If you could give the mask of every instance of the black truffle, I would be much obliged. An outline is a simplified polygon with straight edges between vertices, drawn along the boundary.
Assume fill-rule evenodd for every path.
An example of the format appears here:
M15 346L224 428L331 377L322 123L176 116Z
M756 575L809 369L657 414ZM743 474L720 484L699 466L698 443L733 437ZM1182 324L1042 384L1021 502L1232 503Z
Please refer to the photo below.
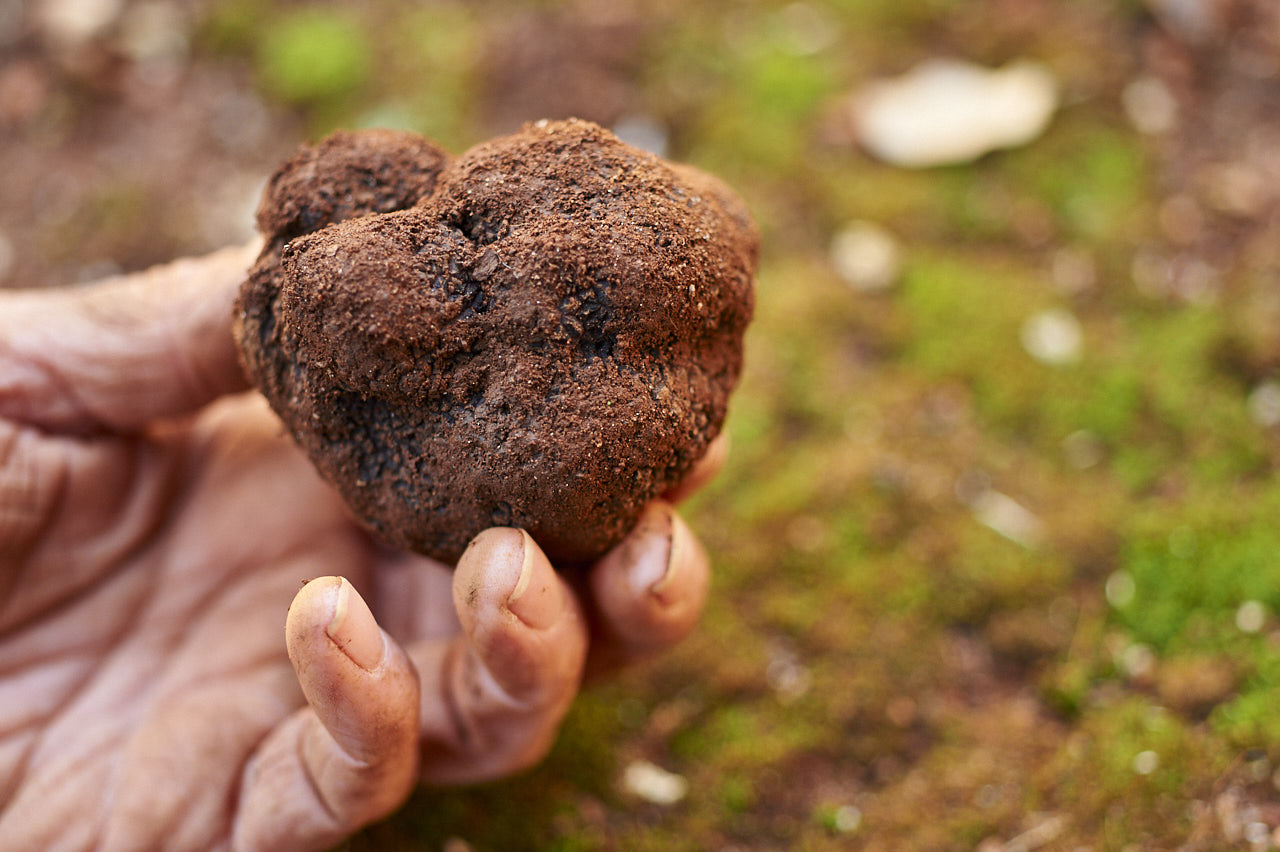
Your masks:
M298 442L362 520L392 544L451 562L479 530L496 525L524 527L559 563L585 562L601 554L630 531L645 503L677 484L719 431L742 365L742 337L752 311L758 235L743 204L716 178L631 148L595 124L574 120L528 124L518 133L477 146L454 160L418 136L380 131L337 134L287 161L268 184L257 218L268 243L241 292L237 334L247 369Z

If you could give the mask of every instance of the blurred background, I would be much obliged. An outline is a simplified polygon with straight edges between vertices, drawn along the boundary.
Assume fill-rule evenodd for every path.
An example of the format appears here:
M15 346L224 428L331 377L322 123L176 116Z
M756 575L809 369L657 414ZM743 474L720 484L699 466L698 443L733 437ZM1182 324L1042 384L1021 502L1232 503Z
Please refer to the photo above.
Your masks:
M575 115L608 125L630 142L720 174L746 198L764 230L764 252L746 374L728 423L734 447L729 469L687 511L715 559L714 593L701 631L672 654L584 692L548 761L519 779L463 791L426 791L344 849L920 849L1264 849L1280 847L1280 223L1280 5L1273 0L912 0L469 2L272 2L268 0L0 0L0 286L71 284L248 239L265 176L300 143L342 126L395 126L425 132L456 152L529 119Z

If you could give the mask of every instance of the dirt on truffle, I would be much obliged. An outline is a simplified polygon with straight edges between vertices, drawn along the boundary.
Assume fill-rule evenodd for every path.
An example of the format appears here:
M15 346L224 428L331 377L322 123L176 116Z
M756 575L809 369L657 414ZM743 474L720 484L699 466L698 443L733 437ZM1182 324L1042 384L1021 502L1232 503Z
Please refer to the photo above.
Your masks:
M419 136L381 131L337 134L287 161L268 184L257 220L268 242L241 293L237 332L248 371L306 452L362 519L390 543L446 561L456 560L471 537L491 525L526 528L554 561L573 564L595 558L626 535L646 503L679 482L719 431L742 364L742 335L751 316L759 237L743 204L717 179L629 147L595 124L571 120L526 125L520 132L476 146L455 160Z

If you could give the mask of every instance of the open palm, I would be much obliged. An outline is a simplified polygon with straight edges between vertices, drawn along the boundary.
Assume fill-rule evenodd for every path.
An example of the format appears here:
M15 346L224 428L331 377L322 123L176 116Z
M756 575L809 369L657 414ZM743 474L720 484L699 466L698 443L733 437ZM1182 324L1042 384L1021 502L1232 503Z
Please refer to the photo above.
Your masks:
M575 594L524 532L498 528L479 535L455 569L381 547L353 523L339 499L292 443L260 397L245 390L230 337L230 304L251 252L233 250L72 292L4 294L0 301L0 848L322 848L398 807L418 781L457 783L501 776L528 766L547 751L588 663L604 665L665 647L692 629L707 592L707 558L667 503L654 503L626 542L600 560ZM710 456L688 485L712 472Z

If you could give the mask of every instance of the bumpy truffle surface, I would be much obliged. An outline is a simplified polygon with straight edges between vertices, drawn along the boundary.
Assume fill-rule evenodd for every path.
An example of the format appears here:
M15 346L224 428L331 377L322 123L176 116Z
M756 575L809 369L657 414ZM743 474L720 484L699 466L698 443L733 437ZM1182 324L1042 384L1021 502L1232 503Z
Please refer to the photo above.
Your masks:
M257 218L268 242L242 290L236 330L247 369L298 442L364 522L391 544L453 562L474 534L496 524L528 530L553 560L572 564L596 558L630 531L645 503L679 482L721 428L730 393L741 371L742 335L751 316L759 237L742 203L718 179L631 148L595 124L574 120L533 124L453 158L419 137L384 131L338 134L286 162L268 184Z

